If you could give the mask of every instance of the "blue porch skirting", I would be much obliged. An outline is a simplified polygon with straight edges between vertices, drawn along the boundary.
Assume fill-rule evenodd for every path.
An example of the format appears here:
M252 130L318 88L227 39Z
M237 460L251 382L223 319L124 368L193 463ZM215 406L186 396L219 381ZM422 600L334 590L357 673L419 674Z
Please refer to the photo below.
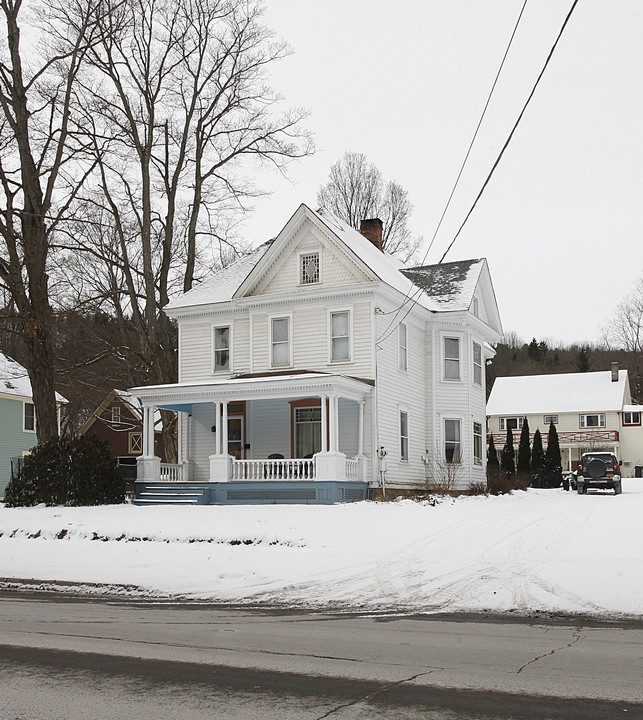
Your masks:
M134 503L140 505L161 504L238 505L263 504L327 504L362 501L368 498L368 486L366 482L346 481L302 481L240 481L205 483L136 482Z

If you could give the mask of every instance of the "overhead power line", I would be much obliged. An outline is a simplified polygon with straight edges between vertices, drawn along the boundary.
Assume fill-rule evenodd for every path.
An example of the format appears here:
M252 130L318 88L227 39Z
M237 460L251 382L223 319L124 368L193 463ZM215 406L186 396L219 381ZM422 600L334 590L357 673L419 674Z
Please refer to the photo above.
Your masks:
M511 131L489 173L484 183L465 218L453 239L440 259L439 264L443 262L446 256L453 246L468 220L489 183L509 144L540 82L567 25L579 1L580 0L574 0L555 41L548 55L544 65Z

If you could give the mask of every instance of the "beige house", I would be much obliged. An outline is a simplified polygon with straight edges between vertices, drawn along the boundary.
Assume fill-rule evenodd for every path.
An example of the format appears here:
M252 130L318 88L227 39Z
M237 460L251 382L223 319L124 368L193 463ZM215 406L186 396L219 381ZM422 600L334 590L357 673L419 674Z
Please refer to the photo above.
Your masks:
M536 429L540 429L546 447L549 425L553 421L558 433L564 470L574 470L582 453L591 450L613 451L621 461L624 477L633 477L643 465L643 427L640 421L643 407L632 404L627 370L619 370L616 362L610 371L509 377L501 377L496 379L487 404L487 430L493 435L496 448L501 449L506 442L507 430L511 426L517 449L524 418L528 420L532 443Z

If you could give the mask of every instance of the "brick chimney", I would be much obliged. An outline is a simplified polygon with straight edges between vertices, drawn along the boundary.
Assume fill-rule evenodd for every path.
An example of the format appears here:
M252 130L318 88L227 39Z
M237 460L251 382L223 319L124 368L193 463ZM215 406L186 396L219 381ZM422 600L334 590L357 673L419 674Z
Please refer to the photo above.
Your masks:
M619 378L619 367L618 362L612 362L611 365L611 381L614 382L618 382Z
M382 240L383 228L383 224L382 220L378 218L372 219L365 219L360 222L360 233L364 236L376 247L383 252Z

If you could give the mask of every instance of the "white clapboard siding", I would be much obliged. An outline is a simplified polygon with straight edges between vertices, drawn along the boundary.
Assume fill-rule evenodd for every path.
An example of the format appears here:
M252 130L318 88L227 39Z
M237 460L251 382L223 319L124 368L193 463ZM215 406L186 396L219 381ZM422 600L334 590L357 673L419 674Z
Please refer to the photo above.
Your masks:
M178 382L198 382L210 378L212 374L212 358L211 323L207 322L182 323L180 327L179 360L180 373Z

